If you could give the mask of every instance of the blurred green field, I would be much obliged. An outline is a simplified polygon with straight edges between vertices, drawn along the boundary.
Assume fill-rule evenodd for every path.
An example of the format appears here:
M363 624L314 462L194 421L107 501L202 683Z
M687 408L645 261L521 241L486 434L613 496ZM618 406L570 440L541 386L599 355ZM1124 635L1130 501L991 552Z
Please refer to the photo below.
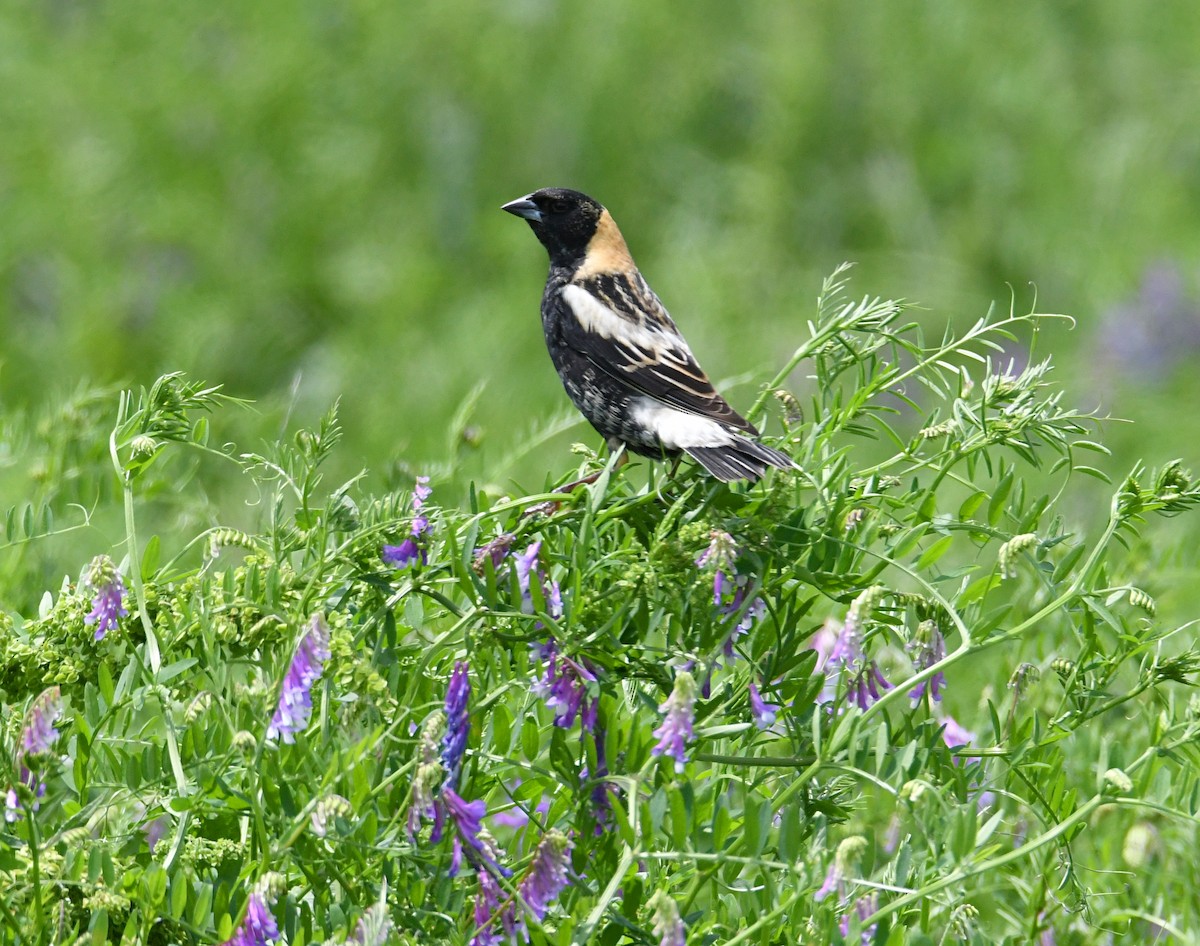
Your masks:
M310 421L340 396L350 451L374 472L443 458L449 417L481 380L475 470L502 481L563 466L571 440L597 441L581 424L508 462L515 447L568 407L544 351L536 316L545 256L523 225L498 211L499 203L546 184L573 184L612 208L643 268L714 377L761 377L790 353L824 276L844 259L858 261L855 290L921 301L929 326L973 321L992 303L1038 309L1073 313L1080 327L1052 332L1039 345L1059 358L1079 401L1141 422L1117 438L1128 455L1196 460L1194 412L1174 409L1200 394L1186 357L1200 341L1161 330L1136 297L1150 266L1175 266L1180 284L1175 319L1195 328L1200 191L1200 8L1179 1L1144 7L1108 0L1027 7L902 3L793 4L520 2L217 4L173 6L21 0L0 12L0 315L0 394L8 408L42 404L88 381L142 383L179 368L259 403L247 425L273 436L294 416ZM1106 315L1125 302L1160 361L1123 357L1124 329ZM751 400L750 385L729 392L736 404Z

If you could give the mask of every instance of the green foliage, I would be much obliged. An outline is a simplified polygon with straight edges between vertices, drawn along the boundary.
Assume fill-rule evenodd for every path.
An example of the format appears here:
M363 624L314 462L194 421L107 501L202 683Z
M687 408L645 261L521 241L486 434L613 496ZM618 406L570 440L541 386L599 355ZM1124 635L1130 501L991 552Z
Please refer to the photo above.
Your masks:
M209 443L230 399L176 374L118 398L111 430L90 429L110 466L93 471L94 517L120 506L128 614L96 641L95 579L57 583L34 611L11 610L0 629L0 697L7 711L1 781L20 789L0 836L0 928L8 941L211 942L229 938L254 897L266 902L288 943L337 942L391 924L391 942L469 942L482 882L496 885L495 915L523 916L534 944L661 942L682 921L690 942L1028 943L1051 929L1062 943L1103 942L1111 929L1142 939L1200 931L1200 905L1188 874L1161 868L1191 851L1200 796L1195 751L1200 715L1186 693L1200 671L1200 655L1157 604L1137 534L1149 518L1188 512L1200 502L1200 486L1179 463L1136 469L1115 488L1105 523L1094 535L1075 530L1067 500L1102 448L1088 414L1068 408L1040 359L1017 371L998 356L1006 340L1053 317L1001 313L931 342L897 301L848 298L842 269L827 281L805 340L760 395L752 415L777 405L785 445L802 465L751 487L724 487L695 471L585 457L575 474L598 474L589 487L513 497L473 484L453 503L455 468L376 496L357 477L330 487L324 477L342 437L337 414L253 454ZM205 497L197 455L239 470L257 505L253 528L234 526ZM52 753L26 753L27 708L50 683L60 686L65 711ZM569 849L570 881L539 920L514 900L547 860ZM280 705L316 660L311 717L273 739ZM51 539L32 526L4 550L18 579L3 594L29 601L23 561ZM447 817L453 794L487 807L482 841ZM667 738L691 705L694 730L678 759ZM815 381L804 404L783 387L802 364ZM454 667L469 668L470 699L446 696ZM461 773L452 760L457 712L468 720ZM778 712L757 717L749 684ZM311 642L327 623L328 655ZM456 837L467 853L454 871Z
M580 186L611 205L643 269L717 379L773 363L793 342L797 304L840 259L861 260L863 284L921 298L942 313L970 313L1033 282L1046 306L1084 314L1078 336L1053 338L1057 362L1089 342L1100 313L1130 295L1150 262L1200 258L1193 208L1200 200L1200 125L1192 120L1200 23L1194 3L1166 0L1147 15L1122 0L1043 5L814 4L644 3L638 0L403 3L314 0L266 9L227 0L179 8L119 0L97 4L26 0L0 9L4 83L23 92L1 100L0 328L8 342L0 376L2 400L20 405L81 378L141 385L170 370L219 381L265 405L263 423L243 441L281 429L297 373L304 417L342 395L350 471L362 454L376 471L398 455L439 460L448 419L477 378L490 386L476 418L475 477L541 476L551 452L499 469L520 433L562 395L537 335L536 304L545 261L524 227L497 211L499 203L549 183ZM1149 420L1158 408L1083 357L1079 401ZM1174 398L1196 399L1192 372L1184 372ZM1134 457L1149 440L1121 445ZM1179 436L1177 415L1161 434Z

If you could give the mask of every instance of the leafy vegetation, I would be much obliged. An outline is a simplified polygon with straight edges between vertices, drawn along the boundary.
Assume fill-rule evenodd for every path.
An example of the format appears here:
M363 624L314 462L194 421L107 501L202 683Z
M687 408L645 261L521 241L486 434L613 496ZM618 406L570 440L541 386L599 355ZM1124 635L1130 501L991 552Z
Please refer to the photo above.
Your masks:
M600 474L586 489L509 496L464 477L451 457L402 488L372 496L359 476L333 486L325 477L342 437L337 411L256 453L218 441L240 408L217 389L171 374L139 392L80 394L70 402L75 425L11 421L12 444L50 469L40 498L8 515L4 595L20 602L0 626L0 695L7 713L0 781L12 787L0 836L0 929L8 942L243 942L488 942L526 934L533 943L1101 943L1111 935L1190 938L1200 929L1200 903L1188 872L1162 868L1190 855L1200 797L1195 750L1200 714L1188 693L1200 666L1187 626L1156 610L1153 554L1136 536L1148 521L1191 511L1200 487L1178 462L1134 469L1116 484L1101 527L1077 529L1070 500L1105 451L1089 414L1072 409L1037 356L1020 369L1002 354L1019 330L1033 338L1053 316L992 313L962 332L929 338L897 301L849 298L841 269L827 281L805 338L753 406L803 467L749 487L725 487L696 472L581 453L578 473ZM100 520L123 524L113 563L78 551ZM206 482L240 483L252 507L213 504ZM797 369L812 373L811 396L800 402L786 387ZM81 577L34 586L30 583L67 569Z

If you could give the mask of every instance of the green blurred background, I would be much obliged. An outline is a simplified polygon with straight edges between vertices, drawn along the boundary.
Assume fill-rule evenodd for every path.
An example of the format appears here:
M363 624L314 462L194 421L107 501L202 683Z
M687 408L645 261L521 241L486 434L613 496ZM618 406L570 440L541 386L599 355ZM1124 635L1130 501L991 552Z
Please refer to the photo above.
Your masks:
M567 468L571 440L599 441L581 424L512 459L513 449L568 408L543 348L537 312L546 259L530 233L498 205L542 185L563 184L589 191L614 211L642 267L714 377L764 378L797 344L824 275L842 260L858 261L852 291L919 300L930 331L971 322L997 303L1066 312L1079 319L1076 330L1047 329L1038 350L1055 354L1070 400L1139 422L1109 432L1125 457L1196 459L1197 265L1200 229L1200 5L1182 2L1141 5L1112 0L1051 4L634 2L338 2L155 4L125 0L12 0L0 13L0 287L0 397L10 410L58 398L85 381L140 383L179 368L259 403L246 424L269 436L297 418L309 423L340 395L349 467L417 469L445 458L448 421L479 380L486 381L468 466L500 480ZM752 400L753 380L728 392L736 405Z

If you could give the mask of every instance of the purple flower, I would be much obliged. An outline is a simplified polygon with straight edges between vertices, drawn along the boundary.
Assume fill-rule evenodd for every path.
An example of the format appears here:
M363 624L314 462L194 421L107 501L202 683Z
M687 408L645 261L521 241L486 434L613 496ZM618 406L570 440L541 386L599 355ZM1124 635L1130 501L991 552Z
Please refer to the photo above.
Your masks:
M544 919L549 906L569 884L568 872L571 843L567 836L557 829L551 829L544 835L535 852L531 865L518 887L518 896L526 908L539 922ZM517 920L517 929L528 943L528 936L524 929L524 917Z
M883 676L874 660L861 664L848 684L847 689L850 700L864 711L882 697L881 689L885 691L893 688L892 684Z
M918 672L925 670L945 658L945 640L935 621L925 621L920 624L914 637L908 646L915 668ZM932 700L938 702L941 698L941 690L946 684L945 675L939 671L929 679L920 683L910 691L909 695L915 705L921 701L927 689Z
M756 597L746 609L741 620L735 626L727 638L723 646L723 652L727 659L732 660L737 659L734 648L737 639L749 632L755 622L766 615L766 606L761 597ZM729 614L736 613L741 603L744 594L740 589L734 601L724 613Z
M878 897L876 893L857 899L853 906L853 912L861 923L869 916L876 912L878 908ZM861 927L860 932L860 943L864 946L869 946L874 940L877 924L872 924L868 927ZM849 936L851 913L845 913L839 921L839 930L844 938Z
M415 511L419 511L423 506L426 500L430 497L432 490L428 485L430 476L416 476L413 491L412 506Z
M679 913L678 907L674 900L660 889L647 902L647 907L654 911L652 919L652 931L659 939L659 946L686 946L686 929Z
M445 698L446 731L442 741L441 760L446 772L446 785L451 788L456 787L469 732L469 722L468 705L471 689L468 673L468 664L462 660L455 664Z
M279 939L280 935L277 925L261 894L252 892L249 897L245 915L241 923L230 939L226 941L225 946L265 946Z
M975 737L973 733L967 730L952 717L948 715L943 718L944 726L942 730L942 736L948 748L955 748L969 744Z
M429 519L423 515L416 515L411 525L410 536L399 545L384 545L381 556L384 563L398 569L406 568L418 562L425 564L427 560L424 537L430 527ZM417 476L413 492L412 505L414 512L419 512L430 495L432 490L428 487L429 476Z
M496 913L502 899L502 891L497 882L487 870L477 872L479 888L474 905L475 932L469 942L469 946L499 946L505 940L505 933L501 927L500 919Z
M118 570L110 557L106 555L99 555L94 558L88 567L83 584L93 592L92 611L83 619L86 625L96 624L95 641L101 641L109 631L117 626L119 618L127 616L128 612L123 603L126 590Z
M467 802L451 788L443 787L440 793L440 804L431 838L431 842L438 843L442 838L447 816L452 820L458 836L474 849L484 851L483 844L479 836L482 826L481 820L486 814L486 804L481 800Z
M832 679L832 671L837 668L846 682L846 690L850 701L864 710L882 697L881 690L892 690L892 685L882 674L874 660L868 660L862 647L861 634L864 617L877 603L884 593L882 588L874 586L859 595L852 604L845 620L831 645L828 640L829 621L812 645L821 656L824 647L829 647L822 662L819 655L818 665L827 675L827 687L818 701L827 703L834 695L828 685Z
M517 829L525 827L530 822L530 816L520 805L514 805L514 807L492 814L490 818L492 825L506 828ZM549 811L551 800L549 796L542 796L533 810L544 817ZM521 783L519 779L512 785L513 789Z
M397 546L391 545L384 545L381 557L385 563L397 569L405 568L419 561L422 565L426 563L427 558L423 536L429 531L429 519L423 516L417 516L412 523L410 537Z
M738 552L736 542L729 533L713 529L710 534L710 546L694 561L697 567L702 568L711 563L715 566L714 585L714 606L720 607L727 569L734 563Z
M26 756L41 755L50 752L59 735L53 724L62 716L61 690L57 685L44 690L35 700L29 711L21 741L21 755Z
M424 564L425 558L424 552L418 544L415 538L405 539L400 545L384 545L381 557L385 563L397 569L405 568L419 560Z
M696 683L690 672L681 669L676 675L672 693L660 707L660 712L664 713L663 723L652 733L660 741L651 750L653 755L660 756L664 755L675 759L675 771L680 774L684 771L687 760L686 743L694 738L694 706L696 694Z
M814 895L814 900L819 902L840 888L845 883L835 857L835 859L828 868L822 884L818 889Z
M561 592L557 582L550 581L548 588L542 578L538 561L541 541L534 541L524 552L517 555L515 559L515 568L518 585L522 598L522 610L528 614L534 613L534 604L531 588L532 577L537 577L542 596L546 604L548 614L555 619L562 617L563 611ZM543 627L539 622L536 627Z
M40 772L59 735L53 724L62 716L62 704L60 687L54 686L45 690L35 699L28 712L22 733L16 759L18 779L17 785L10 786L5 795L5 819L9 822L14 822L21 816L22 802L21 794L26 792L32 796L32 808L36 811L39 806L39 799L45 795L45 784L34 772Z
M441 711L430 714L421 729L415 773L411 789L410 805L407 815L407 828L410 838L419 831L422 820L436 817L435 792L444 780L444 772L440 759L440 737L445 725L445 715Z
M831 656L841 634L843 623L834 618L828 618L822 626L814 635L809 644L809 648L817 652L816 670L823 671Z
M331 657L329 631L323 616L319 612L311 620L308 629L300 641L283 682L278 704L266 734L268 741L280 738L287 744L294 743L296 733L302 732L308 725L312 711L311 688L322 674L324 662Z
M587 700L588 684L596 682L596 676L586 664L559 653L556 640L551 636L545 643L535 645L533 652L545 662L546 668L542 678L534 683L532 689L534 694L544 699L547 706L555 710L555 725L561 728L570 728L580 712L583 729L590 732L594 729L598 700Z
M536 568L541 542L535 541L529 545L523 553L519 553L515 560L516 574L523 601L532 609L532 597L530 591L530 579Z
M511 876L511 871L500 866L496 859L497 855L494 845L482 833L482 820L486 815L486 804L481 800L467 802L451 788L444 786L434 806L435 812L434 827L430 837L431 843L438 843L442 839L447 819L452 823L454 829L452 859L450 875L455 876L464 856L475 867L482 865L504 876Z
M612 807L609 795L610 787L606 780L609 773L606 756L605 735L602 731L593 734L596 757L596 768L594 774L589 773L586 768L581 773L581 779L594 781L590 796L594 816L596 824L595 834L600 835L611 822L612 814Z
M827 872L822 885L814 895L814 900L819 901L836 891L840 901L844 903L847 897L846 878L857 865L867 848L867 840L860 836L852 836L844 839L839 843L834 859Z
M746 596L746 587L749 580L744 576L729 577L719 569L714 578L714 603L722 617L730 617L742 611ZM766 613L766 607L761 597L756 597L742 613L742 617L730 632L723 645L723 652L728 659L732 660L736 658L734 647L736 640L750 630L756 621L762 618Z
M752 680L748 687L749 700L753 719L758 729L765 730L774 724L780 707L774 704L765 703L761 697L756 685Z

